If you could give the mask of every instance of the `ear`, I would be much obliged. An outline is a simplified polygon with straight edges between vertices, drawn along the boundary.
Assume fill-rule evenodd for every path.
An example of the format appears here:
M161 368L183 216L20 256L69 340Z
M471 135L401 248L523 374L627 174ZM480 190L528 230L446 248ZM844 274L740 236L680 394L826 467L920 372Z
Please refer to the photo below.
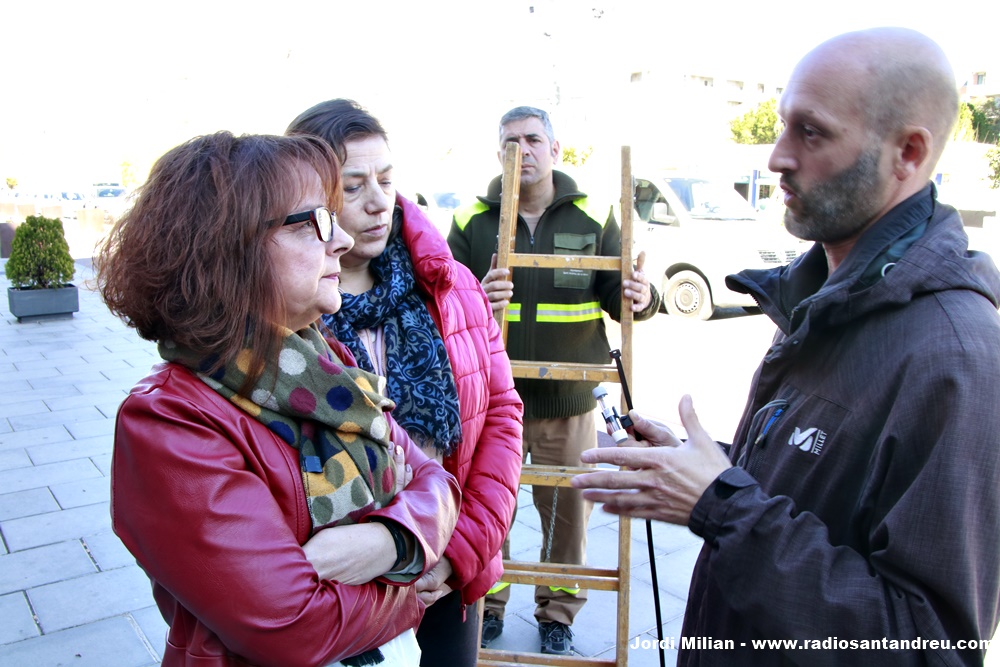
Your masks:
M902 130L894 147L893 175L900 181L906 181L919 174L922 178L929 164L933 147L933 135L925 127L909 126Z
M504 164L504 150L498 150L497 153L498 162L502 165Z
M553 157L557 163L559 160L561 148L559 141L555 140L551 145Z

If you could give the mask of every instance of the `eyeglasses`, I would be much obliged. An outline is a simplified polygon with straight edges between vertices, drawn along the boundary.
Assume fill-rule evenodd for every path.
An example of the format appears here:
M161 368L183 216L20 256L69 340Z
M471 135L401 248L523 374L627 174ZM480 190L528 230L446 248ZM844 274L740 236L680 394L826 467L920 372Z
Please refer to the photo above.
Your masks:
M336 222L336 215L325 207L318 207L316 209L291 215L286 218L283 225L288 225L310 221L312 222L318 238L321 242L326 243L330 241L332 237L333 227Z

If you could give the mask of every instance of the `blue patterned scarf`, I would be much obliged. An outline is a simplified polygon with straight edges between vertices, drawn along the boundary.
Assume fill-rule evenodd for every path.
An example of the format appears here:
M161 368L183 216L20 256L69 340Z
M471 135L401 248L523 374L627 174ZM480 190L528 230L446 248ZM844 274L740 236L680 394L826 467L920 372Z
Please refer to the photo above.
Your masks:
M383 327L386 352L388 396L397 404L392 416L419 446L432 442L436 450L448 455L454 451L462 436L458 397L450 361L440 333L415 288L416 283L412 261L399 233L389 242L381 255L371 261L370 267L375 277L375 287L361 295L343 294L343 305L337 313L323 315L323 322L352 352L361 368L374 373L374 366L356 330Z

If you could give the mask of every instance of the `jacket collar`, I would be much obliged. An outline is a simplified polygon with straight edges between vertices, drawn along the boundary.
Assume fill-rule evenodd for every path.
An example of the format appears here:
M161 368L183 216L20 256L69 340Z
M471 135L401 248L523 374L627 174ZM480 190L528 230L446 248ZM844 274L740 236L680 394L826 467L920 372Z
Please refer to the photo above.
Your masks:
M583 198L588 195L580 191L575 180L565 173L554 169L552 175L555 192L553 201L546 209L550 209L567 201L571 201ZM493 208L499 207L502 191L502 175L494 178L489 184L486 195L478 197L479 201Z
M393 216L393 233L402 233L403 240L410 253L418 286L423 293L431 295L444 295L452 289L457 279L455 261L444 237L427 217L421 208L397 193L395 210Z
M747 270L726 279L730 289L753 295L765 312L785 334L798 330L808 318L815 325L835 325L888 306L905 304L919 294L954 289L968 289L983 295L996 305L1000 302L1000 274L987 256L967 249L968 241L959 216L953 208L938 203L933 185L929 183L926 188L898 205L865 232L840 266L828 277L824 250L819 243L788 266L775 269Z

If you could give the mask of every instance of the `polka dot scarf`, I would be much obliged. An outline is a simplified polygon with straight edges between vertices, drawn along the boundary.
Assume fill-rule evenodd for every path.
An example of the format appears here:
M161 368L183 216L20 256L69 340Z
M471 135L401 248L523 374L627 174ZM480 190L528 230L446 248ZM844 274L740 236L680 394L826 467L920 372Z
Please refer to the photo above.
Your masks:
M213 360L201 358L169 342L159 344L159 353L165 360L178 362L195 370L203 381L220 394L265 425L288 444L298 450L307 501L314 528L355 523L362 516L387 504L395 493L395 474L390 455L389 428L385 413L394 407L393 402L382 395L382 378L358 368L345 367L337 359L314 325L296 333L286 329L277 365L268 366L254 387L248 400L236 392L245 379L249 351L240 352L235 360L211 375L199 371L211 367Z

